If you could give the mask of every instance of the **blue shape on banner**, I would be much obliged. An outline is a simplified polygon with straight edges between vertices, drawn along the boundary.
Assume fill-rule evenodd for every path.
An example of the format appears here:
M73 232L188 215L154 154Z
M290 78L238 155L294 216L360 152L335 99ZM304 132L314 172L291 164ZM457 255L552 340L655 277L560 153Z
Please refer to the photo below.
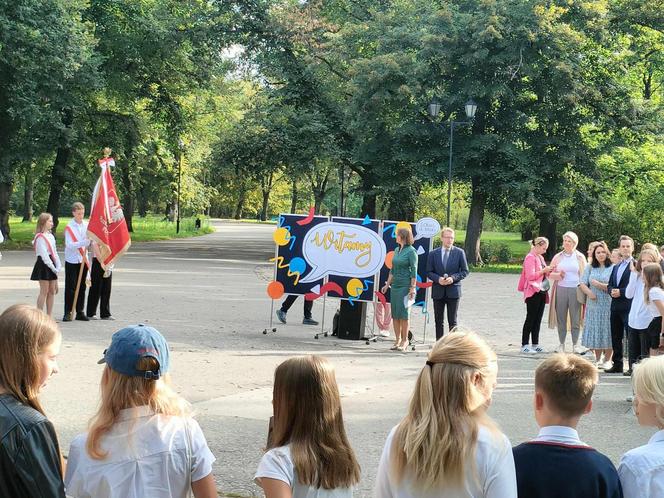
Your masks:
M416 274L416 281L418 282L422 282L422 277L418 274Z
M370 219L369 215L366 215L363 220L362 225L370 225L371 223L371 217Z
M295 257L290 261L289 266L289 270L292 272L299 272L301 275L306 269L306 264L305 260L299 257Z
M383 228L383 233L384 233L391 229L392 231L392 235L391 233L392 238L396 238L396 232L395 234L396 228L396 224L391 224L393 225L389 225Z
M354 296L350 296L348 300L352 307L353 305L354 307L354 301L358 300L362 293L367 292L365 291L369 290L369 285L373 284L373 279L366 279L363 281L364 285L362 292L357 296L353 297Z
M289 250L293 251L292 250L294 245L297 238L297 237L291 234L290 237L290 243ZM288 227L288 228L290 232L290 227ZM297 258L295 259L299 259L301 258Z

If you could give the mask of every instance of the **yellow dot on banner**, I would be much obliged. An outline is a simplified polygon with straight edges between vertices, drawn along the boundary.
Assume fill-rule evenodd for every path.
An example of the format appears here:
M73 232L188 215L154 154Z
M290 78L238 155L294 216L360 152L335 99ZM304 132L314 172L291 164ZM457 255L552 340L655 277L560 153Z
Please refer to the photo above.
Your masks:
M279 246L284 246L288 244L290 239L290 233L286 227L281 227L276 229L273 235L273 239L275 243Z
M363 289L363 285L361 281L356 278L352 278L354 279L349 280L346 287L348 294L353 297L358 297L362 293Z
M410 230L408 231L412 231L412 227L411 227L410 223L403 221L398 223L397 222L396 229L397 230L404 228Z

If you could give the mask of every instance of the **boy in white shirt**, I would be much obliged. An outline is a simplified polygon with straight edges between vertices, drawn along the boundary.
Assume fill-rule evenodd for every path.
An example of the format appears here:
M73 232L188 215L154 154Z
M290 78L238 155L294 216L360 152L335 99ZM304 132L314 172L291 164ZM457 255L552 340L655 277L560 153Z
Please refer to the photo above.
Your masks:
M65 229L65 300L63 321L71 321L75 306L75 320L89 321L84 311L85 295L85 285L87 273L87 251L90 241L87 237L87 224L84 220L85 210L84 205L78 201L72 204L72 219ZM78 294L74 307L74 300L78 284Z

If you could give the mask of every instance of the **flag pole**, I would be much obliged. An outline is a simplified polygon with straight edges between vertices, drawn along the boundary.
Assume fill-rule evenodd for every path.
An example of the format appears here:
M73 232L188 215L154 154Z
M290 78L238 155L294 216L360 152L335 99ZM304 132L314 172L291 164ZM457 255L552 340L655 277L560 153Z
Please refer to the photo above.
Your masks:
M74 298L71 310L69 312L69 319L72 320L74 319L74 311L76 307L78 297L82 278L83 270L85 266L85 260L81 260L80 266L81 264L78 275L77 284L75 290Z

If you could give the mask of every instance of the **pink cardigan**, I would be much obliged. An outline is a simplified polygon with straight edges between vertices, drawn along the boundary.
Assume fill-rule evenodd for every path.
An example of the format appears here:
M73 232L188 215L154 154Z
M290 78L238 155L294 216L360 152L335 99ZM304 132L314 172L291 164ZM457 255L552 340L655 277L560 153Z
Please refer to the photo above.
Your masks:
M519 281L517 289L524 293L524 301L541 291L541 284L545 277L544 275L539 273L544 266L544 262L542 257L537 255L530 251L526 256L524 260L522 272ZM549 295L547 291L546 296L546 302L549 303Z

